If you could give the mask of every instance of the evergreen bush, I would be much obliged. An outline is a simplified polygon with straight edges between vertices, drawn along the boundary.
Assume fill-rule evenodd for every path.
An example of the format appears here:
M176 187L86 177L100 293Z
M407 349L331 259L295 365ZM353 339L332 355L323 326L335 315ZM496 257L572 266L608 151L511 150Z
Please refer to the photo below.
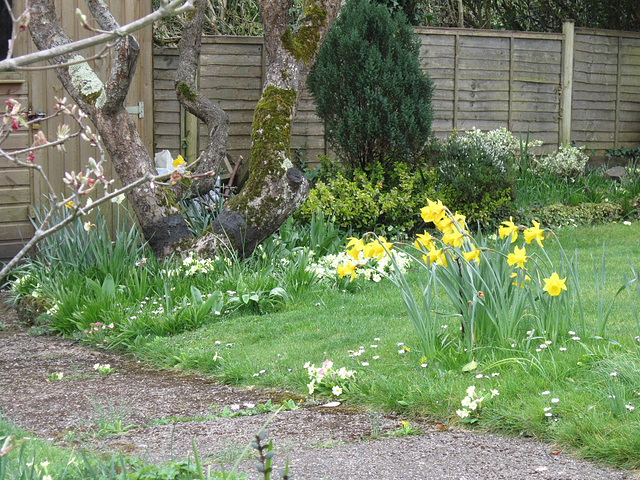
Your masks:
M385 169L391 169L396 161L411 162L419 158L430 136L432 119L431 99L433 88L432 81L421 71L418 56L420 44L402 11L391 12L385 5L367 0L350 0L333 26L321 48L314 66L308 78L308 86L316 101L318 115L325 121L327 139L342 162L352 171L358 168L366 172L379 163Z

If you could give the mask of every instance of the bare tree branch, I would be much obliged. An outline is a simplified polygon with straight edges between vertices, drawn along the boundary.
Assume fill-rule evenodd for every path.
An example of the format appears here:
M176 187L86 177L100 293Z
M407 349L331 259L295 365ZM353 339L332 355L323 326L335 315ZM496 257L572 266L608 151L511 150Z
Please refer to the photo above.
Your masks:
M178 99L185 109L206 123L209 135L207 145L199 157L199 162L196 173L213 172L206 182L200 181L199 186L200 191L209 191L220 170L226 151L226 145L229 128L229 119L227 114L212 101L200 93L197 87L197 74L200 57L202 31L206 16L207 0L195 0L195 11L191 19L187 22L178 46L180 54L175 83Z
M172 0L163 5L154 12L124 26L118 28L110 32L101 34L82 40L57 45L45 50L25 55L15 58L11 58L0 61L0 72L15 70L20 67L66 55L88 48L103 44L120 37L124 37L158 20L167 16L181 13L193 9L192 0Z

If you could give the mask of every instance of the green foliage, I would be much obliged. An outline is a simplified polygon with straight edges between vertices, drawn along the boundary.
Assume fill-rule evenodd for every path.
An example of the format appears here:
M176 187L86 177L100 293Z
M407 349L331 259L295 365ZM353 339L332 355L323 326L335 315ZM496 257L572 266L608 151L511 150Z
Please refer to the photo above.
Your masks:
M315 98L318 115L325 121L327 138L343 163L353 169L359 168L367 172L378 163L387 168L397 161L413 162L419 157L431 133L432 112L431 101L433 85L430 79L421 71L418 58L419 45L412 29L402 14L392 14L386 6L367 0L351 0L343 9L323 44L308 78L308 86Z
M394 231L407 233L416 230L421 223L417 212L426 202L426 198L433 195L434 171L419 169L412 170L408 165L398 162L386 176L386 182L381 174L368 175L358 170L353 173L353 180L348 180L343 173L334 173L333 177L326 180L318 181L311 190L307 200L296 213L296 218L308 221L315 211L322 211L326 217L330 217L341 228L358 232L374 231L378 227L393 227Z
M539 221L543 224L554 228L566 226L589 225L607 223L618 221L622 218L622 210L620 206L612 203L583 203L575 206L570 205L556 204L548 205L540 207L533 207L519 213L518 218L527 221L534 219Z
M605 156L609 161L613 161L617 163L620 161L627 162L631 162L637 165L640 160L640 145L635 147L625 148L617 148L619 149L611 148L605 152Z
M640 30L640 15L635 0L619 0L612 2L605 0L568 0L560 2L519 0L465 2L461 4L447 0L432 0L428 2L420 0L416 13L415 24L442 27L458 27L459 12L458 5L463 5L464 27L489 29L546 32L561 32L563 20L569 18L575 20L577 27L636 31Z
M584 174L586 165L589 159L585 152L585 147L576 147L571 145L565 146L561 145L557 151L550 155L546 155L539 157L533 157L530 166L534 173L548 172L559 177L568 178L575 178Z
M437 171L436 189L438 197L446 204L450 205L453 211L465 212L470 225L477 223L483 226L495 226L498 221L509 216L513 209L515 178L515 164L518 149L514 139L503 136L496 136L493 132L483 133L476 129L460 136L452 135L442 145L434 144L430 153L430 157Z

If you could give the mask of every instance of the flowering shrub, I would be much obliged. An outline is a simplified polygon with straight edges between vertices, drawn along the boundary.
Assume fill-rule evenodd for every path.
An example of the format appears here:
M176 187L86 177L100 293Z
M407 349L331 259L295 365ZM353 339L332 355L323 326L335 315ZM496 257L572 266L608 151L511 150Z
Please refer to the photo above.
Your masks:
M548 172L559 177L570 178L575 178L583 174L589 158L585 152L585 146L577 147L571 145L567 146L560 146L557 152L550 155L543 156L538 158L534 157L532 164L533 173L540 174Z
M332 396L338 397L348 390L351 382L355 376L357 372L353 370L349 370L345 367L336 370L332 361L327 358L319 368L309 362L304 365L304 368L307 369L308 375L311 381L308 385L310 395L317 392L321 395Z
M517 138L509 131L506 128L502 127L497 129L485 132L475 128L465 132L465 136L459 137L461 142L472 145L485 151L488 156L495 165L502 165L505 153L511 156L519 163L522 151L530 151L531 148L540 146L544 143L539 140L523 140L521 146L521 139Z
M485 226L493 224L495 220L509 214L512 209L512 201L514 197L515 171L519 156L519 143L512 134L504 129L497 130L485 133L475 129L460 136L452 135L441 145L435 146L431 154L433 163L437 172L437 182L436 189L441 198L458 210L462 210L475 222L479 222Z
M460 402L463 408L456 410L456 414L466 423L475 423L479 417L484 401L499 395L499 391L495 389L491 389L490 392L486 392L484 389L476 390L476 387L472 385L467 388L465 398Z

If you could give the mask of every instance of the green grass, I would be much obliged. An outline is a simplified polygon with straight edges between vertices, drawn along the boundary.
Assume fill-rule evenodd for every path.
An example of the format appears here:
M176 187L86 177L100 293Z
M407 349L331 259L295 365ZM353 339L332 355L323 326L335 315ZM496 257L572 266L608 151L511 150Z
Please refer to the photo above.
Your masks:
M135 349L137 356L156 365L199 369L211 373L221 381L232 384L285 387L304 394L309 379L303 365L308 361L319 364L328 357L337 365L358 370L355 386L348 395L350 402L376 409L400 411L410 415L423 416L449 424L461 422L455 413L469 385L498 389L501 394L486 404L475 427L508 434L529 435L573 449L584 457L627 468L640 468L637 436L629 434L640 429L640 375L635 373L640 364L635 336L639 335L626 292L614 299L615 293L631 274L627 259L640 259L640 223L629 226L620 224L559 230L557 234L567 253L578 250L579 272L588 328L586 332L566 333L554 343L536 352L546 338L523 339L515 348L500 349L484 348L480 355L483 359L476 371L462 373L467 356L450 353L442 358L429 359L423 368L418 340L405 311L399 291L387 280L379 284L359 282L355 293L331 289L312 289L298 296L282 310L262 315L235 314L197 331L154 340ZM600 266L603 244L606 243L606 274L605 305L614 302L604 339L591 338L598 322L596 294L591 254ZM549 242L551 256L557 255L557 246ZM399 342L411 350L399 355ZM212 366L211 360L217 353L223 359ZM410 282L417 283L416 272L409 275ZM459 327L452 321L448 328L454 330Z
M60 330L86 341L94 339L82 331L99 317L89 305L110 302L113 315L100 320L104 325L114 321L114 330L99 328L100 342L130 351L146 362L157 366L202 371L227 384L285 388L304 395L310 380L304 363L320 364L329 358L337 368L344 367L359 372L343 396L349 403L436 420L448 425L465 423L456 415L468 386L499 390L499 395L485 402L472 427L507 434L532 436L573 450L583 457L625 468L640 468L640 343L634 339L640 334L626 290L614 297L631 273L627 259L632 259L638 271L640 222L629 226L621 224L561 229L556 233L568 255L577 250L579 280L587 325L585 331L561 332L551 344L539 332L519 339L511 346L480 346L471 356L478 361L477 367L463 372L471 354L450 348L433 358L423 359L418 338L405 309L400 291L387 279L378 284L358 279L352 284L310 281L296 262L307 262L304 245L271 240L254 258L240 265L229 266L222 260L204 274L187 275L183 266L180 275L167 275L170 264L137 264L129 258L135 289L124 276L112 287L103 274L87 271L57 273L54 286L46 283L46 273L30 271L33 278L18 287L22 293L35 289L54 296L62 284L75 289L63 292L69 297L51 318L64 317ZM614 302L603 338L593 338L599 323L597 290L593 272L592 256L600 267L605 242L606 280L603 296L605 309ZM225 303L220 314L209 312L200 323L186 321L193 312L191 286L206 295L219 290ZM440 319L451 339L459 336L459 319ZM274 273L286 296L270 298ZM558 244L549 238L545 244L551 258L559 258ZM416 268L406 276L417 292L419 274ZM95 288L86 287L85 275L96 280ZM439 308L446 311L447 299L440 297ZM240 300L245 295L257 295L258 300Z

